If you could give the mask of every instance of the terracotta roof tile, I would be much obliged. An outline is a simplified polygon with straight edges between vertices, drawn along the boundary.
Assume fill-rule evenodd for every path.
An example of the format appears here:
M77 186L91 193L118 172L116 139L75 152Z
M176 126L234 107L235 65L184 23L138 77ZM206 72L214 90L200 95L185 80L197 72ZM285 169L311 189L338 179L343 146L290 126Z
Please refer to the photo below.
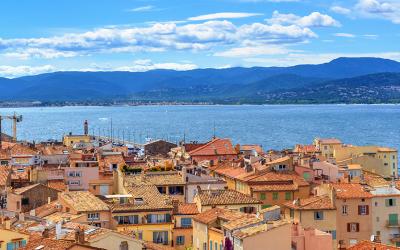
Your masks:
M65 191L67 189L67 185L66 185L64 180L48 180L47 183L48 187L50 187L56 189L60 191Z
M60 198L61 198L77 211L81 212L102 211L108 211L109 207L101 200L88 191L72 191L68 192L64 192L60 194Z
M172 171L168 171L166 172L151 172L135 175L128 175L124 176L124 178L125 186L138 185L158 185L156 186L165 185L183 185L185 184L185 180L184 180L179 172Z
M190 156L206 156L225 155L237 155L237 153L234 148L230 140L231 139L224 139L216 138L211 141L203 146L200 147L188 152Z
M332 185L336 192L336 197L340 199L363 198L371 198L372 194L364 190L363 186L360 184L353 184L341 183L339 184L334 184Z
M255 145L256 144L252 145L241 145L240 148L241 150L246 151L254 150L259 154L263 154L263 150L261 146L259 145Z
M267 231L272 230L275 228L286 225L289 223L286 221L277 221L270 223L266 224L262 224L250 227L247 227L234 232L233 235L236 238L242 239L261 233Z
M11 168L4 166L0 166L0 186L6 186L8 185L10 180L11 180Z
M312 197L304 199L300 199L293 201L284 203L284 206L294 209L299 210L332 210L336 209L330 198L327 196L315 196L317 197Z
M245 204L259 204L262 202L248 195L239 192L234 190L224 189L222 190L200 190L196 196L200 199L200 201L203 206L212 205L224 205Z
M399 247L397 247L386 245L380 243L376 243L368 241L361 241L361 242L357 244L347 248L347 250L396 250L400 249Z
M180 203L178 206L178 211L175 213L173 214L182 215L195 215L199 213L197 206L195 203Z
M238 211L231 210L219 208L215 208L208 210L201 213L192 218L195 220L204 224L209 224L214 222L218 219L225 220L223 221L228 221L235 220L240 218L245 214Z

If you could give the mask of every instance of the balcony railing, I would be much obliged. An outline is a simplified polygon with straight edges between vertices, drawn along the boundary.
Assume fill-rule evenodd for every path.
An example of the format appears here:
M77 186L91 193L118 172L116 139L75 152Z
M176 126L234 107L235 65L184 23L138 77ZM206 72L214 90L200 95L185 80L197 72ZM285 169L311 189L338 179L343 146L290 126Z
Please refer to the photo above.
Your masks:
M386 226L389 227L400 227L400 225L399 221L395 221L387 220L386 222Z

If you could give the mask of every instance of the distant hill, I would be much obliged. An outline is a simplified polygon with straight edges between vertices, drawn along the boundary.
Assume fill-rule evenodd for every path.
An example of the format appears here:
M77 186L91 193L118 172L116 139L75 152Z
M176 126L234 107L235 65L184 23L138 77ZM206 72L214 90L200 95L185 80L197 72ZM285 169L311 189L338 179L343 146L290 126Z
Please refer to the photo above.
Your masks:
M144 72L59 72L23 77L12 79L0 78L0 101L43 101L47 102L74 101L134 100L145 101L204 101L220 103L230 103L253 102L257 103L305 101L309 99L323 101L328 95L317 90L327 90L341 94L341 88L347 91L351 89L364 88L374 90L383 83L387 86L397 86L398 75L393 73L400 73L400 63L392 60L377 58L339 58L327 63L314 65L300 65L289 67L263 67L243 68L239 67L224 69L200 69L185 71L161 70L155 70ZM396 88L385 92L387 97L396 98ZM349 100L344 97L340 100Z

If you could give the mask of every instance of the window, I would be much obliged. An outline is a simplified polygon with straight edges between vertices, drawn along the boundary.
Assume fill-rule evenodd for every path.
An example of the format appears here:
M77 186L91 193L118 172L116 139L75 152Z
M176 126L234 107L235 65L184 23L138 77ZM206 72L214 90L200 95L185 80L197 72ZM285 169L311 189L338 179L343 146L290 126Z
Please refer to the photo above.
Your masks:
M291 200L291 196L292 197L290 192L285 192L285 200Z
M342 215L347 215L348 213L348 206L347 205L343 205L342 208Z
M168 244L168 231L155 231L157 232L153 232L153 243L166 244Z
M347 232L359 232L359 223L347 223Z
M376 222L379 222L380 220L380 218L378 217L376 217Z
M124 224L139 224L139 219L138 215L132 215L130 216L118 216L114 217L117 221L119 225Z
M171 215L169 214L148 214L147 217L147 223L160 223L171 222Z
M99 213L88 213L87 216L88 220L99 220Z
M80 181L74 181L76 180L72 181L68 181L68 184L74 186L80 186Z
M367 205L359 205L358 208L358 214L361 215L368 215L369 213L369 206Z
M185 237L183 236L177 236L176 239L176 244L179 245L184 245L185 243Z
M314 220L323 220L324 215L323 217L323 211L315 211L314 214Z
M184 227L192 227L192 219L190 218L182 218L181 221L181 226Z
M261 193L260 196L260 200L265 200L266 198L266 194L265 193Z
M24 240L20 240L7 243L7 250L16 250L16 249L24 247L26 244L26 240L22 239Z
M379 206L378 205L378 202L375 202L375 207Z
M213 242L214 241L210 240L210 247L209 245L210 250L213 250Z
M29 198L25 197L21 199L21 204L24 205L29 205Z
M278 200L278 193L277 192L273 192L273 200Z
M294 216L294 209L290 209L290 218L292 218L293 220Z
M388 199L386 199L385 202L386 207L389 207L396 206L396 199L392 198Z

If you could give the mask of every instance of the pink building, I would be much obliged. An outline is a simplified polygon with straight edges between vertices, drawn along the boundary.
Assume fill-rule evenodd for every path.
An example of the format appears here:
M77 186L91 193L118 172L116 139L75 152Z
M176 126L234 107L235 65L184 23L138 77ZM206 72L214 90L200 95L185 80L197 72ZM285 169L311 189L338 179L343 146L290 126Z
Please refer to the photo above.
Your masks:
M339 177L339 168L338 166L325 161L321 162L313 162L312 167L314 171L315 179L317 180L333 182L337 182L337 181Z
M291 232L292 236L292 249L301 250L317 249L320 250L331 250L333 243L332 239L332 235L313 228L302 228L302 226L298 224L293 224Z
M66 167L68 168L64 168L66 181L68 188L68 190L78 190L82 191L82 190L86 191L89 190L89 185L90 181L99 179L99 168L97 167Z

